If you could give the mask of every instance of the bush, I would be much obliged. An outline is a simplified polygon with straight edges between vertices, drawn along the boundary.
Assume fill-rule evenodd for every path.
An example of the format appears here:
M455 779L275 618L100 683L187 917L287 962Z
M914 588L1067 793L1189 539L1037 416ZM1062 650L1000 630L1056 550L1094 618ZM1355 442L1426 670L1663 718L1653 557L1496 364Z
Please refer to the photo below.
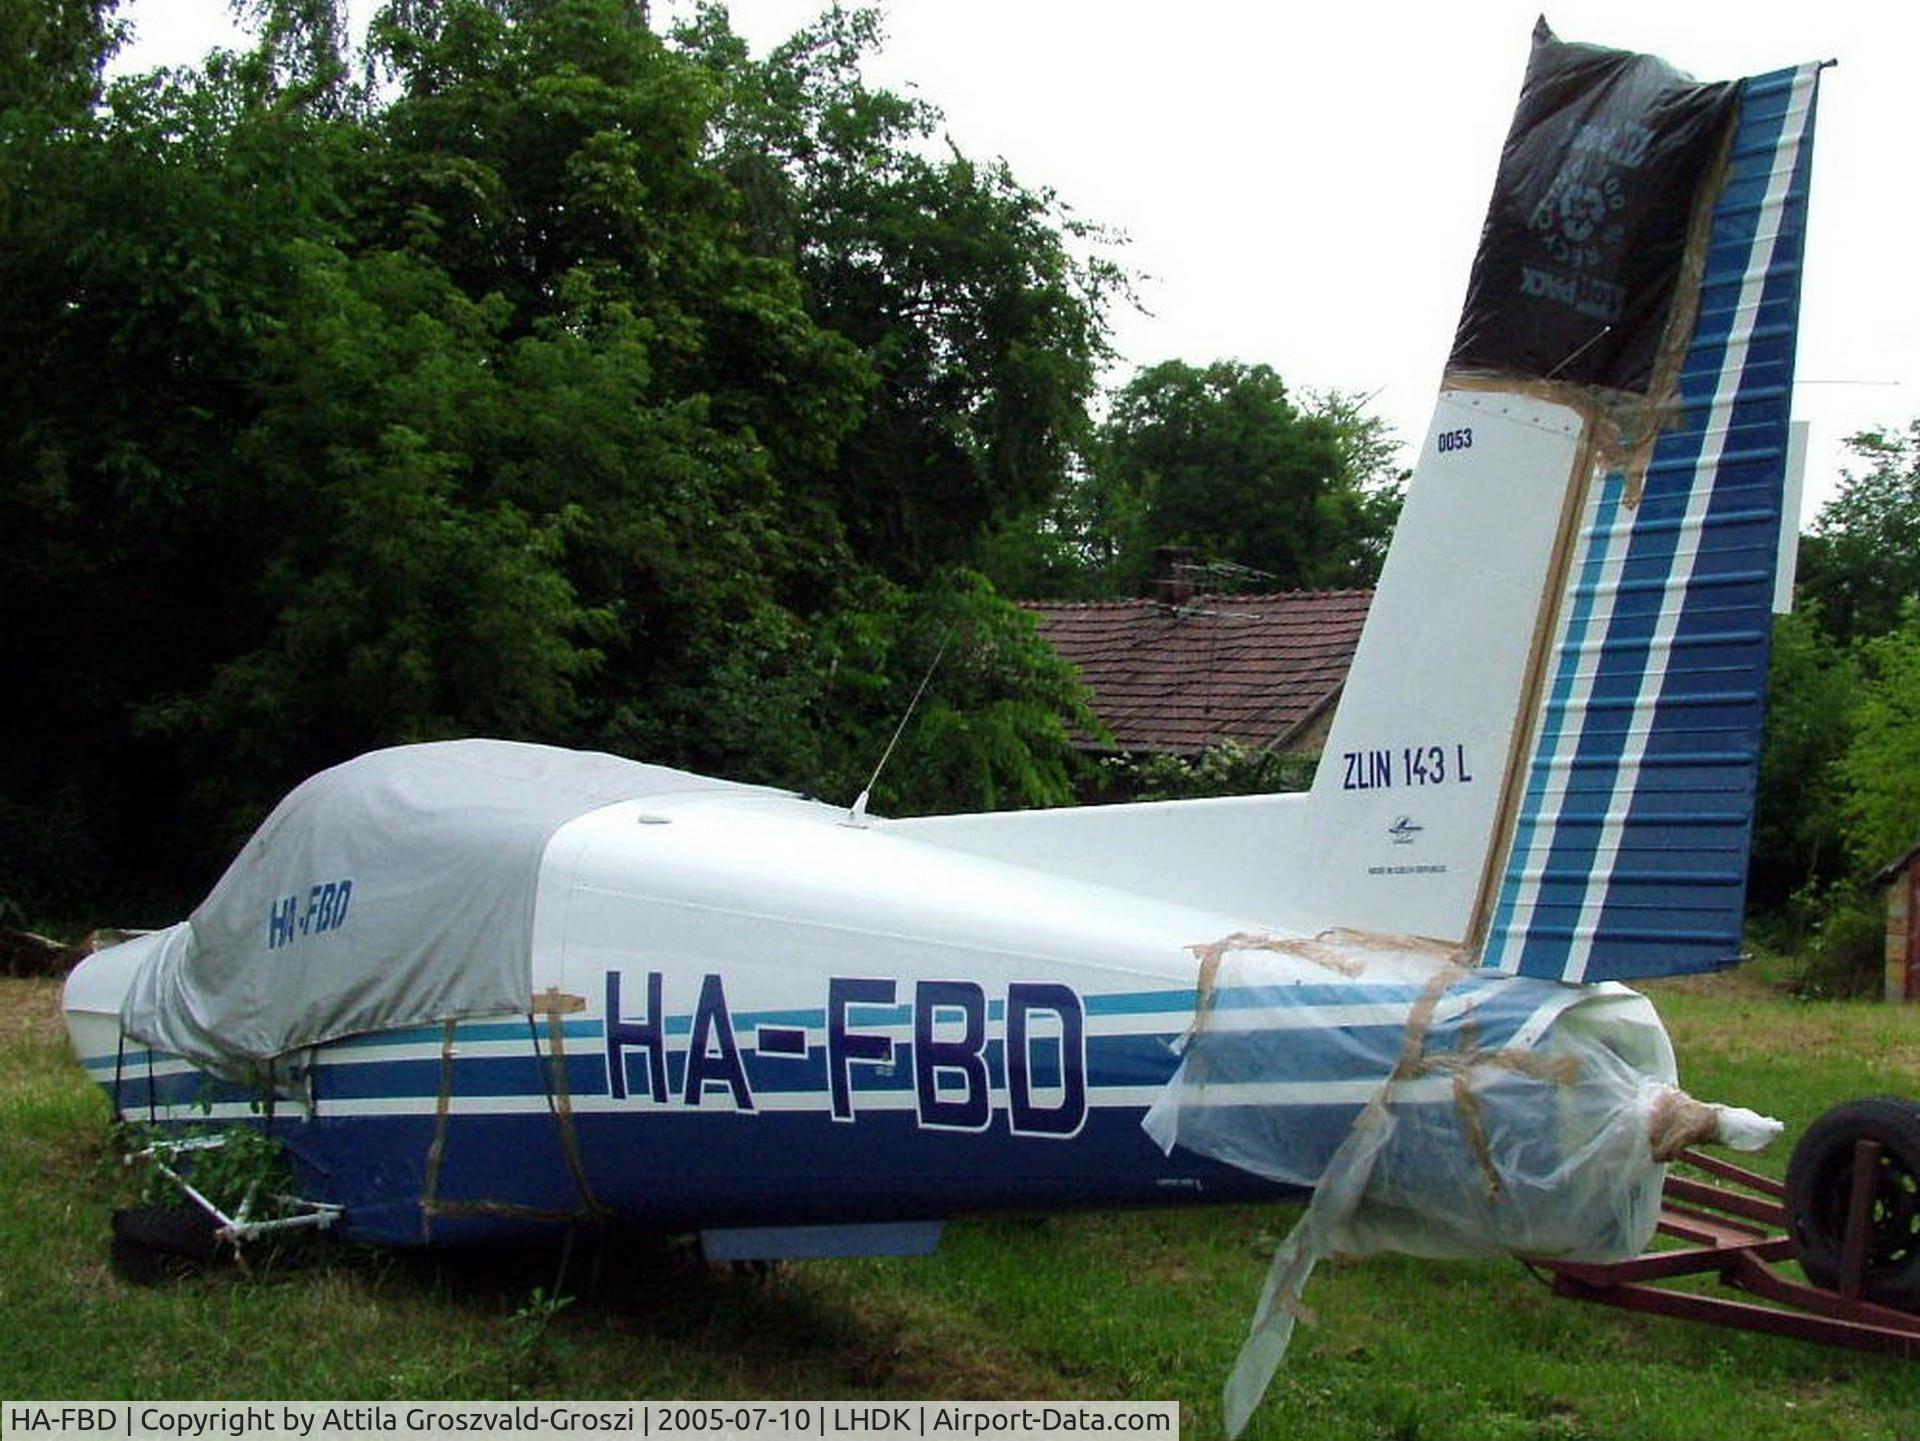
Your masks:
M1310 788L1319 757L1317 753L1280 753L1248 746L1228 739L1194 756L1126 753L1101 760L1106 800L1151 801L1305 791Z
M1882 987L1886 920L1883 900L1878 891L1846 886L1829 892L1821 919L1811 929L1804 955L1790 982L1795 995L1811 999L1868 997L1878 995Z

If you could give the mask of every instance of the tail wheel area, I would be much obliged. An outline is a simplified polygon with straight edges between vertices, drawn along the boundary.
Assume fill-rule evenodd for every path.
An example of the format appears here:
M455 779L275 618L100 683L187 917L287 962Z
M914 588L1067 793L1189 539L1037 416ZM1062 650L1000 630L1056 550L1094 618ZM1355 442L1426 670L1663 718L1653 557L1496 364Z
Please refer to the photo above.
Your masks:
M1788 1167L1786 1205L1789 1227L1801 1265L1814 1284L1837 1290L1844 1280L1845 1247L1853 1202L1856 1147L1862 1140L1876 1143L1879 1149L1867 1181L1865 1249L1861 1296L1879 1304L1920 1312L1920 1103L1883 1095L1846 1102L1819 1117L1797 1143Z

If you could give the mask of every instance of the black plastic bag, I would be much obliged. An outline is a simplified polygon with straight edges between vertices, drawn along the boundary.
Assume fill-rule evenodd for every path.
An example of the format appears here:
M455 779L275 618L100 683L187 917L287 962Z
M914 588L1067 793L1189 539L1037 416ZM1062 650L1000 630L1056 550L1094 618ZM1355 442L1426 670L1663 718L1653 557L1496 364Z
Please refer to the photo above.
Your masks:
M1719 160L1737 105L1736 83L1698 84L1655 57L1557 40L1543 19L1537 24L1522 93L1505 146L1449 369L1538 377L1646 394L1676 298L1697 194Z

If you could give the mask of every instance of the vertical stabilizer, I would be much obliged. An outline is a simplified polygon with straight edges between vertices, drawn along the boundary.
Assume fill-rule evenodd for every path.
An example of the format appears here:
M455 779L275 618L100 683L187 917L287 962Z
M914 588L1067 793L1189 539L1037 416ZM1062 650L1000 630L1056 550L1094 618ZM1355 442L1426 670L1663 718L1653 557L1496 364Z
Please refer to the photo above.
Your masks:
M1712 198L1697 315L1678 375L1678 415L1661 426L1645 470L1608 470L1589 490L1560 598L1523 768L1512 778L1513 818L1486 900L1484 963L1513 971L1579 981L1706 970L1737 960L1768 665L1769 626L1789 447L1789 418L1817 65L1743 81L1729 152Z
M1698 84L1655 58L1559 41L1539 26L1438 403L1310 794L905 821L900 829L934 842L1289 928L1402 932L1463 944L1487 966L1574 981L1704 970L1737 960L1789 442L1788 417L1817 65L1727 84Z
M1418 934L1457 942L1467 936L1496 832L1525 689L1538 662L1538 618L1562 542L1564 499L1585 461L1585 422L1579 411L1544 396L1449 387L1438 401L1342 697L1321 757L1308 810L1309 842L1299 862L1308 868L1316 924Z
M1653 58L1558 41L1541 25L1503 160L1449 369L1314 789L1307 850L1319 914L1471 943L1485 965L1575 981L1707 969L1737 960L1788 446L1788 418L1816 65L1734 84L1699 85Z

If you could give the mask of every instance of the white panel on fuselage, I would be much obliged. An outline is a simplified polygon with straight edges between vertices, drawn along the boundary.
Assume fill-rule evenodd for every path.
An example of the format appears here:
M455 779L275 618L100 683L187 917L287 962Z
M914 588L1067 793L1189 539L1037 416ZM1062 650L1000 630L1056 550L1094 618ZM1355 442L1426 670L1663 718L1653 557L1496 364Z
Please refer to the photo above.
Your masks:
M1309 799L1304 793L1279 794L906 818L879 823L894 834L1049 874L1203 909L1246 917L1262 929L1304 935L1307 921L1300 908L1301 889L1288 878L1303 850L1298 840Z
M549 849L536 921L536 981L559 960L565 989L594 1000L608 970L652 965L697 988L702 972L721 969L760 1008L819 1003L819 978L826 974L1054 978L1102 990L1138 983L1191 985L1196 962L1188 949L1249 925L1246 920L1051 876L869 828L842 825L836 809L798 800L729 798L719 805L692 798L611 807L574 821L557 833ZM667 1004L685 1009L692 998L674 995Z

